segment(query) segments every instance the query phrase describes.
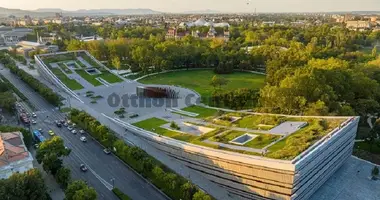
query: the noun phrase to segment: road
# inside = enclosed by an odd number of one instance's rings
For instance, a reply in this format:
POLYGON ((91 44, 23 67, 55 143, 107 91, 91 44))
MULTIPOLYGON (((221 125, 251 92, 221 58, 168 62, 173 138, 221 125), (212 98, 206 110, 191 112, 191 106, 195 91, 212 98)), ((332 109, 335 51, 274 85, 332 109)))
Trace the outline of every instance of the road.
MULTIPOLYGON (((37 115, 37 124, 32 128, 42 128, 44 132, 44 136, 49 138, 47 131, 52 130, 59 136, 63 138, 66 146, 72 150, 71 154, 64 159, 64 164, 71 169, 73 179, 81 179, 86 181, 91 186, 95 188, 98 194, 98 199, 103 199, 107 200, 118 199, 111 191, 114 182, 114 185, 133 199, 162 200, 167 199, 164 195, 148 183, 113 155, 107 155, 103 152, 103 148, 99 144, 88 137, 88 142, 84 143, 79 140, 80 134, 74 135, 64 127, 60 128, 56 127, 53 121, 64 119, 65 115, 56 109, 35 92, 26 84, 16 76, 12 74, 6 69, 1 69, 0 72, 27 97, 36 110, 34 111, 37 115), (90 169, 85 173, 80 171, 79 166, 83 163, 90 169)), ((28 112, 33 112, 28 107, 28 112)))

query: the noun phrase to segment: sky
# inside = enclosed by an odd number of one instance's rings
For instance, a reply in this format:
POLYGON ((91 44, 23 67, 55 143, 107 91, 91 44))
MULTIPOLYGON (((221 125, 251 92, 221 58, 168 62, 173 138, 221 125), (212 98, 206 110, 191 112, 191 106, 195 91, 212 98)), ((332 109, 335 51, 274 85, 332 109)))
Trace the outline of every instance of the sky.
POLYGON ((380 0, 0 0, 0 7, 21 9, 28 10, 33 10, 39 8, 59 8, 65 10, 92 9, 110 9, 147 8, 159 11, 168 12, 173 12, 196 11, 209 9, 212 10, 228 12, 253 12, 256 7, 257 12, 310 12, 345 11, 380 11, 380 0))

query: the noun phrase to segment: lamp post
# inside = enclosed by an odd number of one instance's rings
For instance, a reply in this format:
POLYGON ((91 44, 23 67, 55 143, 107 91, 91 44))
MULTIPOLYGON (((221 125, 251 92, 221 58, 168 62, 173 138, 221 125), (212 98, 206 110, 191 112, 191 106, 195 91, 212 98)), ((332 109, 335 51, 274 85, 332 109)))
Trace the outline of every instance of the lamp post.
POLYGON ((112 182, 112 186, 114 189, 114 184, 115 178, 111 178, 110 181, 112 182))

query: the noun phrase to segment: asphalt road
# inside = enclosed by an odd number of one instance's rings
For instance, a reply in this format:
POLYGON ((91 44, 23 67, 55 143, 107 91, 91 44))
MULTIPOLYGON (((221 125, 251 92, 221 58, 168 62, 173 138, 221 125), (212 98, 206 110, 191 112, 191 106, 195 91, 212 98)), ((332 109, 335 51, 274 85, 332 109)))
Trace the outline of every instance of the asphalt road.
MULTIPOLYGON (((35 108, 34 112, 37 114, 37 124, 32 126, 33 129, 43 128, 44 136, 49 139, 48 130, 53 130, 55 134, 63 138, 66 146, 72 150, 70 155, 64 159, 64 164, 71 169, 73 179, 81 179, 86 181, 91 186, 95 188, 98 194, 98 199, 103 199, 107 200, 118 199, 111 191, 113 184, 122 191, 135 200, 163 200, 167 198, 161 193, 130 169, 116 157, 113 155, 107 155, 103 152, 103 148, 99 144, 88 137, 88 141, 84 143, 79 140, 81 134, 73 135, 66 127, 58 128, 53 121, 64 119, 65 115, 59 111, 55 110, 55 108, 44 100, 41 96, 36 93, 25 83, 6 69, 2 69, 0 72, 28 98, 30 102, 35 108), (86 165, 89 170, 86 172, 81 172, 79 167, 82 163, 86 165)), ((33 112, 28 107, 29 112, 33 112)))

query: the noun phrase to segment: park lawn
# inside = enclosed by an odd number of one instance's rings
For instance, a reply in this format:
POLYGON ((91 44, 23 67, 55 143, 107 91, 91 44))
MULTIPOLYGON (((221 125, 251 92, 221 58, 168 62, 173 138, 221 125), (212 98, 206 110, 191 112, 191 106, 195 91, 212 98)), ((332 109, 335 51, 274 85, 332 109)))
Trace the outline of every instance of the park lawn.
POLYGON ((72 72, 66 65, 62 63, 58 63, 58 65, 61 69, 63 71, 68 74, 72 74, 72 72))
POLYGON ((97 80, 96 81, 97 76, 88 74, 86 71, 82 70, 75 70, 75 72, 88 82, 95 86, 100 86, 103 84, 97 80))
POLYGON ((96 75, 96 76, 101 78, 108 82, 109 83, 114 83, 123 82, 123 80, 116 75, 112 73, 107 71, 103 71, 102 74, 98 75, 96 75))
POLYGON ((184 111, 200 114, 196 117, 199 118, 204 118, 216 115, 218 111, 215 109, 208 108, 200 106, 194 105, 181 109, 184 111))
POLYGON ((64 84, 72 90, 77 90, 85 88, 79 83, 76 80, 68 78, 61 70, 62 69, 56 68, 52 68, 51 70, 64 84))
POLYGON ((227 85, 226 85, 221 88, 225 91, 232 91, 241 88, 257 89, 262 88, 265 84, 265 76, 246 72, 235 72, 231 74, 216 74, 211 70, 190 70, 186 71, 180 71, 164 73, 151 76, 139 80, 141 83, 148 84, 178 85, 187 88, 192 89, 199 93, 202 97, 203 102, 207 104, 212 102, 209 100, 214 89, 210 84, 212 77, 215 75, 226 78, 228 81, 227 85))

